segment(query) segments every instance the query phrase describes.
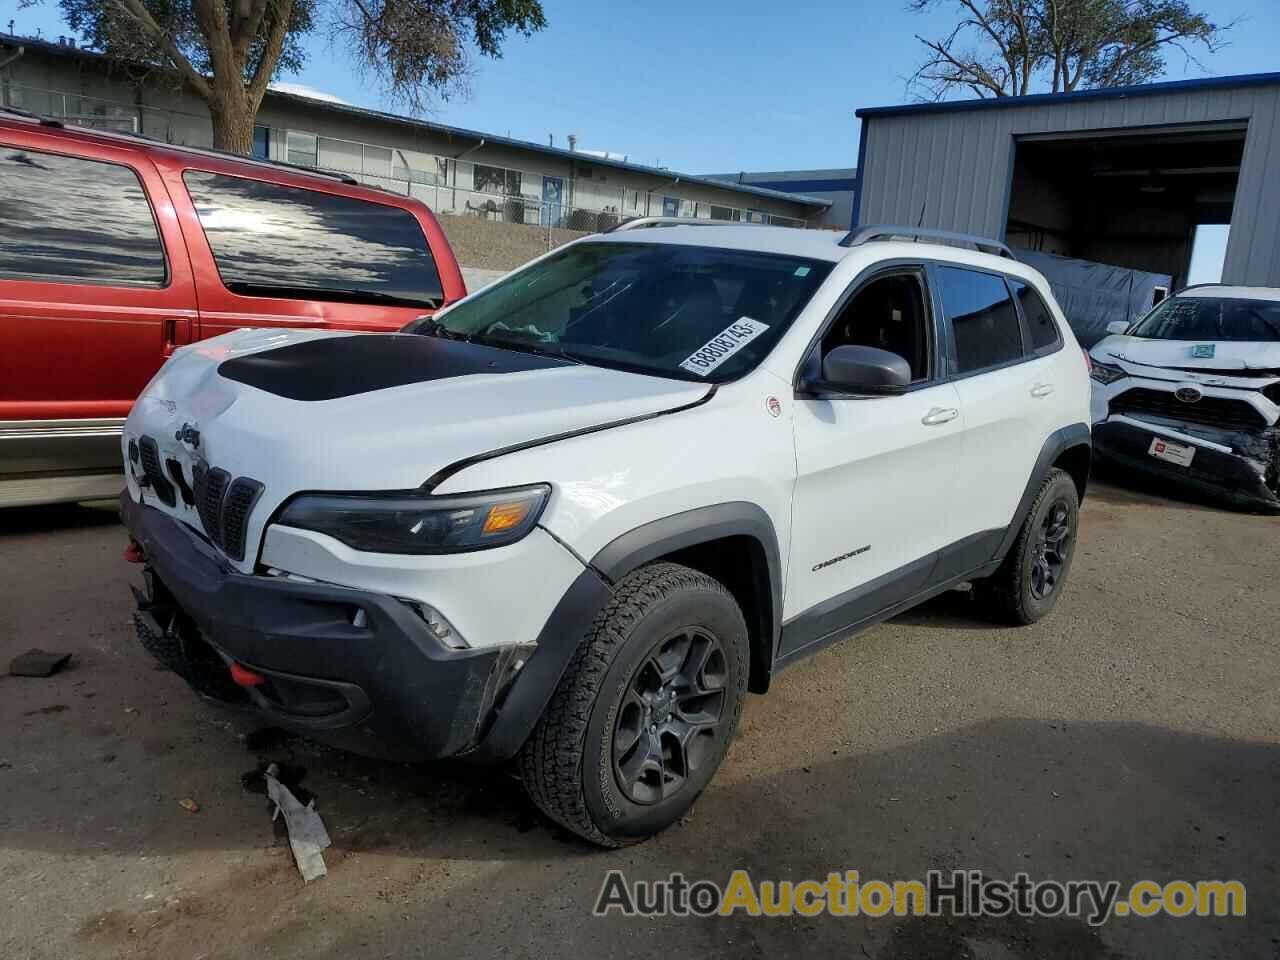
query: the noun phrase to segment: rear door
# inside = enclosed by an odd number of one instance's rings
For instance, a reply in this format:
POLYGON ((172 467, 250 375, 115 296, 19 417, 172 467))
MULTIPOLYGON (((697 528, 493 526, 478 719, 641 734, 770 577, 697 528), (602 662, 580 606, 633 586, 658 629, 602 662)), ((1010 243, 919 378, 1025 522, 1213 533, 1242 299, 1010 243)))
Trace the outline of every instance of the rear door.
POLYGON ((781 652, 786 656, 915 594, 929 581, 937 550, 954 538, 953 502, 949 489, 963 465, 963 425, 957 388, 944 380, 926 271, 921 265, 902 264, 854 283, 810 357, 809 364, 838 345, 856 344, 889 350, 909 360, 915 382, 905 395, 866 397, 797 397, 794 418, 797 476, 793 508, 793 534, 784 617, 790 622, 784 633, 781 652))
POLYGON ((6 130, 0 130, 0 355, 5 373, 0 380, 0 469, 9 474, 99 469, 119 464, 118 431, 135 398, 175 346, 188 341, 196 318, 194 287, 186 254, 165 187, 146 154, 123 145, 79 141, 51 133, 6 130))
POLYGON ((243 327, 336 327, 357 330, 396 330, 414 318, 433 311, 445 300, 440 275, 421 225, 413 214, 401 207, 279 181, 250 178, 210 169, 189 168, 167 173, 171 191, 189 199, 182 212, 198 286, 201 336, 208 337, 243 327))
POLYGON ((1048 431, 1043 423, 1057 385, 1052 382, 1049 359, 1037 355, 1024 328, 1017 304, 1003 274, 963 266, 936 264, 929 268, 943 313, 948 359, 965 418, 964 467, 948 477, 947 485, 956 505, 957 543, 944 557, 937 576, 959 575, 990 558, 1014 515, 1048 431))

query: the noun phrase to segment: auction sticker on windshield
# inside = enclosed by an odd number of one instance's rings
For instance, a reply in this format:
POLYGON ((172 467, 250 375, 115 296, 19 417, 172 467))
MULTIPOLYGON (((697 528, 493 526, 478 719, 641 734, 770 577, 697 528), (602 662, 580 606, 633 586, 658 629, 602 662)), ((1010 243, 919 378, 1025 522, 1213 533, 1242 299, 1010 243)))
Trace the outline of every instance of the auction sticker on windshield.
POLYGON ((769 326, 749 317, 743 316, 709 341, 679 364, 682 369, 701 376, 706 376, 756 338, 768 330, 769 326))

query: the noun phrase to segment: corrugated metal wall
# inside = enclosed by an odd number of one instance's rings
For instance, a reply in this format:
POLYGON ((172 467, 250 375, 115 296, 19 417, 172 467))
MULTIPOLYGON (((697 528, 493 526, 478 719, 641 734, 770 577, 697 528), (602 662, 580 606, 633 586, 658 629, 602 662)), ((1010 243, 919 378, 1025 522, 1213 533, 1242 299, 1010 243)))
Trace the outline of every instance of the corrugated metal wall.
POLYGON ((923 225, 999 238, 1004 236, 1011 185, 1015 138, 1020 135, 1165 126, 1193 123, 1248 120, 1248 132, 1235 200, 1223 282, 1280 286, 1280 87, 1274 85, 1040 104, 1004 108, 867 116, 861 132, 866 141, 860 178, 862 192, 859 223, 918 224, 923 210, 923 225))

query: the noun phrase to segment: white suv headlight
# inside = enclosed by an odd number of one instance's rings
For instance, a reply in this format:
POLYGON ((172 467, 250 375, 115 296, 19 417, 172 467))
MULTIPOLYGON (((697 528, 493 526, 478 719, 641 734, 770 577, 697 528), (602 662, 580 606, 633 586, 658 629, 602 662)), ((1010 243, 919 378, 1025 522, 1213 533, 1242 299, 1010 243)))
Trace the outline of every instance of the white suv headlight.
POLYGON ((1109 384, 1124 378, 1129 375, 1120 367, 1103 363, 1092 359, 1090 373, 1090 377, 1097 382, 1104 384, 1109 384))
POLYGON ((540 484, 523 487, 446 496, 434 496, 403 491, 371 494, 302 494, 287 503, 276 522, 326 534, 360 551, 403 554, 443 554, 492 548, 516 542, 532 531, 550 495, 550 485, 540 484))

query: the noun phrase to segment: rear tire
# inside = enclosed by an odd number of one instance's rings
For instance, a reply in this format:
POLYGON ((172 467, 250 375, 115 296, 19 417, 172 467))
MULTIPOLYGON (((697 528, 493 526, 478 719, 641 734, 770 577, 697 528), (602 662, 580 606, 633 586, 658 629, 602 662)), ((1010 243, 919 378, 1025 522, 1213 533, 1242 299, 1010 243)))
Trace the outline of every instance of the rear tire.
POLYGON ((975 582, 975 591, 989 615, 998 622, 1020 625, 1035 623, 1053 611, 1064 588, 1073 558, 1078 529, 1079 499, 1074 480, 1064 470, 1052 468, 1042 484, 1015 541, 998 570, 987 579, 975 582))
POLYGON ((659 563, 637 570, 621 582, 573 658, 518 760, 528 795, 543 812, 565 828, 599 846, 617 847, 641 841, 664 829, 684 814, 716 773, 736 730, 746 692, 749 647, 745 617, 723 584, 698 571, 672 563, 659 563))

